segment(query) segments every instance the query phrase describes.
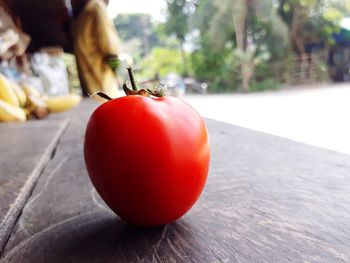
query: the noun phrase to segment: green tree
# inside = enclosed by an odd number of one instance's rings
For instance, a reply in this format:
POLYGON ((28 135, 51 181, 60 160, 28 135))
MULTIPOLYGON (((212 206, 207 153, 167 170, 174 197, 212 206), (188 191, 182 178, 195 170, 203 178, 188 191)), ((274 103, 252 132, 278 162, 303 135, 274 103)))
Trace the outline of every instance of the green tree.
POLYGON ((161 77, 163 77, 169 73, 175 73, 182 74, 183 72, 182 62, 180 50, 176 49, 171 49, 159 47, 155 47, 152 51, 148 56, 144 58, 140 64, 142 71, 140 76, 147 78, 151 78, 157 74, 161 77))
POLYGON ((156 26, 152 20, 151 16, 147 14, 140 14, 136 13, 134 14, 120 14, 115 18, 114 23, 118 31, 120 37, 124 43, 124 47, 128 53, 130 53, 137 57, 143 57, 150 53, 152 48, 159 45, 160 41, 158 36, 156 32, 156 26))
MULTIPOLYGON (((237 68, 240 68, 240 72, 243 90, 248 91, 250 82, 254 74, 254 70, 257 64, 264 60, 269 59, 272 54, 275 58, 284 54, 284 49, 288 36, 288 29, 281 19, 277 12, 277 8, 273 5, 274 1, 270 0, 239 0, 235 1, 229 0, 199 0, 194 17, 194 25, 201 33, 201 41, 200 46, 204 47, 208 45, 206 41, 210 42, 213 52, 218 59, 218 61, 222 61, 219 54, 222 53, 225 57, 225 63, 222 67, 225 73, 225 77, 231 81, 238 75, 237 68), (229 71, 236 76, 228 77, 229 71), (277 42, 281 48, 275 49, 277 42), (267 42, 273 37, 274 41, 267 42), (269 53, 271 44, 273 47, 269 53), (228 66, 230 66, 231 70, 227 70, 228 66)), ((210 52, 210 48, 206 48, 206 52, 210 52)))
POLYGON ((301 55, 302 59, 307 59, 306 54, 305 45, 309 42, 323 42, 328 45, 332 45, 333 41, 332 34, 338 30, 339 30, 339 21, 345 16, 350 14, 350 5, 349 1, 337 0, 279 0, 279 13, 290 29, 290 47, 295 50, 301 55))
POLYGON ((210 82, 209 88, 213 87, 217 90, 234 89, 237 81, 241 81, 243 90, 247 91, 252 89, 257 90, 271 86, 274 77, 283 81, 284 73, 288 67, 286 62, 292 53, 300 54, 302 58, 307 58, 305 47, 307 43, 321 42, 331 45, 333 40, 333 35, 339 28, 338 23, 341 18, 350 15, 350 1, 338 0, 206 0, 167 0, 167 20, 162 26, 162 34, 175 36, 179 43, 183 54, 182 59, 185 70, 199 79, 210 82), (196 36, 191 44, 194 50, 190 55, 190 60, 186 59, 183 44, 189 41, 191 35, 196 36), (265 82, 264 87, 258 87, 260 82, 265 82))
POLYGON ((174 35, 179 42, 179 46, 181 51, 183 65, 185 76, 188 72, 186 62, 186 54, 184 48, 185 39, 188 32, 188 24, 190 11, 192 4, 192 2, 188 0, 166 0, 167 4, 166 23, 165 21, 164 28, 166 33, 174 35))
MULTIPOLYGON (((258 48, 254 39, 257 34, 256 29, 256 22, 260 20, 268 21, 271 29, 271 35, 279 36, 282 45, 287 39, 288 33, 288 29, 278 14, 273 0, 261 0, 257 1, 249 0, 239 0, 235 1, 227 0, 213 0, 217 8, 217 12, 213 19, 212 30, 213 39, 217 41, 224 38, 218 36, 228 30, 218 30, 224 26, 223 19, 226 21, 226 26, 234 30, 234 37, 236 49, 235 57, 239 62, 241 70, 242 85, 243 91, 249 91, 249 84, 254 74, 255 67, 260 60, 257 57, 258 48)), ((224 45, 225 43, 220 44, 224 45)))

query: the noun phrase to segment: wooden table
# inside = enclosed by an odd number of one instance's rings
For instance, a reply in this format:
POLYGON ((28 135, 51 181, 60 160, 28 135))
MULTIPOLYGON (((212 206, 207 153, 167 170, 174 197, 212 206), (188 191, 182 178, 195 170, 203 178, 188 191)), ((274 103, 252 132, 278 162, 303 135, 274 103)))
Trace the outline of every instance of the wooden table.
POLYGON ((142 229, 128 225, 122 221, 108 209, 93 188, 86 173, 82 152, 83 139, 86 122, 91 112, 98 105, 87 99, 77 108, 67 113, 52 115, 49 119, 18 124, 0 124, 0 219, 2 223, 0 230, 1 262, 350 262, 350 156, 305 145, 281 138, 206 119, 211 141, 212 155, 210 174, 204 191, 196 205, 181 219, 169 225, 150 229, 142 229))

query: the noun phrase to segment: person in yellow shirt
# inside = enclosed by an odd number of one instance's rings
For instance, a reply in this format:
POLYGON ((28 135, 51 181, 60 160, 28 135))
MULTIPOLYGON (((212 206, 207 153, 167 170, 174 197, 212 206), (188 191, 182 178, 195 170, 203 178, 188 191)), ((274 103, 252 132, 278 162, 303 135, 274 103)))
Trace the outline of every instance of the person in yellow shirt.
POLYGON ((101 0, 77 0, 72 1, 74 18, 73 23, 73 42, 74 52, 76 57, 80 80, 83 91, 83 95, 90 95, 97 91, 103 91, 112 98, 117 96, 117 91, 118 87, 115 73, 118 66, 119 42, 117 32, 114 25, 107 15, 106 4, 101 0))

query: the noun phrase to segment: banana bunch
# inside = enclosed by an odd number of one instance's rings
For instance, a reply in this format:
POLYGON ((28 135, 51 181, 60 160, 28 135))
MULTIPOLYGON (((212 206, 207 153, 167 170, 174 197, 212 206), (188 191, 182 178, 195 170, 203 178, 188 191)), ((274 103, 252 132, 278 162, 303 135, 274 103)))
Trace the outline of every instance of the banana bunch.
POLYGON ((5 122, 24 121, 33 118, 41 119, 47 117, 52 112, 62 112, 70 109, 79 104, 81 97, 75 94, 69 94, 60 96, 46 97, 42 96, 39 91, 32 87, 24 84, 22 87, 10 80, 6 79, 7 78, 0 73, 0 122, 5 122))
MULTIPOLYGON (((26 115, 25 111, 21 108, 20 107, 20 101, 19 97, 9 81, 1 74, 0 75, 0 121, 10 122, 13 121, 25 121, 26 119, 26 115)), ((24 98, 20 95, 22 100, 24 98)), ((19 89, 18 92, 20 93, 19 89)))

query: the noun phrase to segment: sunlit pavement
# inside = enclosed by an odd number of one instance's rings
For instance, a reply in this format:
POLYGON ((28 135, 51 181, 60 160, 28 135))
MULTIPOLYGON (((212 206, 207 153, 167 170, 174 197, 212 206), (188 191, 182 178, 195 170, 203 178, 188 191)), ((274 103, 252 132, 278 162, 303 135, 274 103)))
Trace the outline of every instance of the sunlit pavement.
MULTIPOLYGON (((220 121, 237 125, 259 131, 287 138, 300 142, 348 154, 350 154, 350 83, 345 84, 334 84, 305 87, 293 87, 279 91, 248 94, 216 95, 188 95, 183 98, 197 109, 202 116, 220 121)), ((231 138, 238 140, 240 138, 231 138)))

